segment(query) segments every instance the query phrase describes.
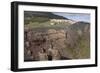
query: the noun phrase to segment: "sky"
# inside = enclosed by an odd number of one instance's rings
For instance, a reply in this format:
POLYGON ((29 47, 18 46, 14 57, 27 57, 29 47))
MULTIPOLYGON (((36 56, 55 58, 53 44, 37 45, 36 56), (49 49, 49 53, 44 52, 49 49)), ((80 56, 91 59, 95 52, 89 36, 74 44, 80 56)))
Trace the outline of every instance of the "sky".
POLYGON ((90 14, 84 13, 67 13, 57 12, 52 13, 58 15, 59 15, 69 19, 77 21, 81 21, 90 22, 90 14))

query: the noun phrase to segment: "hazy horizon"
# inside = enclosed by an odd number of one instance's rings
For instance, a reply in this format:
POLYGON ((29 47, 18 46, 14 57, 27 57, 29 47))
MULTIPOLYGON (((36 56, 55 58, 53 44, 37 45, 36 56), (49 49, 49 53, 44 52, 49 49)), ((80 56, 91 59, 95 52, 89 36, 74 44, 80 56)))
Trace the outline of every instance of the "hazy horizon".
POLYGON ((53 14, 65 17, 66 18, 77 21, 81 21, 90 22, 90 14, 84 13, 67 13, 63 12, 65 13, 59 12, 53 12, 53 14))

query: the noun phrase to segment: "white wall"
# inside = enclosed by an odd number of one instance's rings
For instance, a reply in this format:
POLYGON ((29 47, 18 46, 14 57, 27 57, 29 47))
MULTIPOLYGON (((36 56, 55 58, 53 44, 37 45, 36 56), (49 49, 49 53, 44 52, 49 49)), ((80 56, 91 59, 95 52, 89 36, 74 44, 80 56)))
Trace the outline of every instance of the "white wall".
MULTIPOLYGON (((10 27, 11 29, 10 25, 10 21, 11 17, 10 12, 10 2, 15 0, 0 0, 0 73, 11 73, 10 68, 10 52, 11 54, 10 45, 11 45, 10 42, 10 27)), ((99 2, 100 0, 20 0, 23 1, 27 1, 38 2, 53 3, 57 3, 68 4, 72 4, 87 5, 91 5, 98 6, 99 8, 97 9, 100 9, 100 5, 99 6, 100 2, 99 2)), ((48 73, 52 73, 50 72, 54 73, 56 72, 59 73, 57 72, 62 73, 60 72, 67 73, 65 72, 70 73, 92 73, 90 72, 96 73, 100 72, 99 68, 100 68, 100 66, 98 67, 84 68, 80 68, 68 69, 52 70, 39 71, 35 71, 35 72, 40 73, 45 73, 43 72, 48 73)), ((100 47, 99 45, 98 52, 99 50, 98 54, 99 53, 98 55, 100 56, 100 47)), ((100 32, 98 36, 99 37, 100 37, 100 32)), ((100 26, 100 25, 98 25, 98 29, 100 26)), ((99 11, 98 13, 100 13, 100 10, 99 11)), ((97 15, 100 16, 100 14, 97 15)), ((100 30, 100 29, 98 30, 99 32, 100 30)), ((29 72, 32 73, 32 71, 29 72)), ((99 16, 98 19, 100 18, 99 16)), ((100 23, 99 21, 98 24, 100 23)), ((100 57, 99 60, 100 62, 100 57)), ((100 39, 97 39, 99 40, 100 40, 100 39)))

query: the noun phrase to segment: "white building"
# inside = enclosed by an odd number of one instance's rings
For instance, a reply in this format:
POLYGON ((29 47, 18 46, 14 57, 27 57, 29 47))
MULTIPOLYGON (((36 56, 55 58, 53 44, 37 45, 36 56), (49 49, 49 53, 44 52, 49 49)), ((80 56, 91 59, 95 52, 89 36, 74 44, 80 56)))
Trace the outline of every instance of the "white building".
POLYGON ((58 24, 67 23, 72 24, 76 22, 72 20, 62 19, 50 19, 50 23, 51 25, 58 24))

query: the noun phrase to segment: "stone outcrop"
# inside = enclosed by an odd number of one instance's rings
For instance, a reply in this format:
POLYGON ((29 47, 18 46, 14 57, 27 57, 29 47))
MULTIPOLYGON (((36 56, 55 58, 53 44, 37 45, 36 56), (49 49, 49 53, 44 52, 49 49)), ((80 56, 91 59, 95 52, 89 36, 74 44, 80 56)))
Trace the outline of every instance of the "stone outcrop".
MULTIPOLYGON (((66 55, 68 54, 63 52, 65 52, 66 44, 65 45, 66 37, 66 32, 62 29, 58 30, 54 29, 49 29, 46 31, 42 32, 38 31, 40 32, 36 31, 33 31, 31 28, 30 30, 26 30, 24 34, 26 35, 26 36, 25 40, 24 38, 25 42, 23 42, 27 44, 24 44, 25 48, 25 50, 30 50, 30 52, 31 50, 30 55, 33 56, 33 60, 38 60, 38 54, 37 53, 42 50, 40 49, 42 48, 46 49, 46 51, 50 48, 51 44, 53 48, 54 47, 60 52, 61 56, 65 57, 65 58, 69 57, 66 55)), ((24 60, 26 60, 28 59, 25 57, 23 57, 27 59, 24 60)), ((27 54, 26 52, 25 54, 27 54)))

